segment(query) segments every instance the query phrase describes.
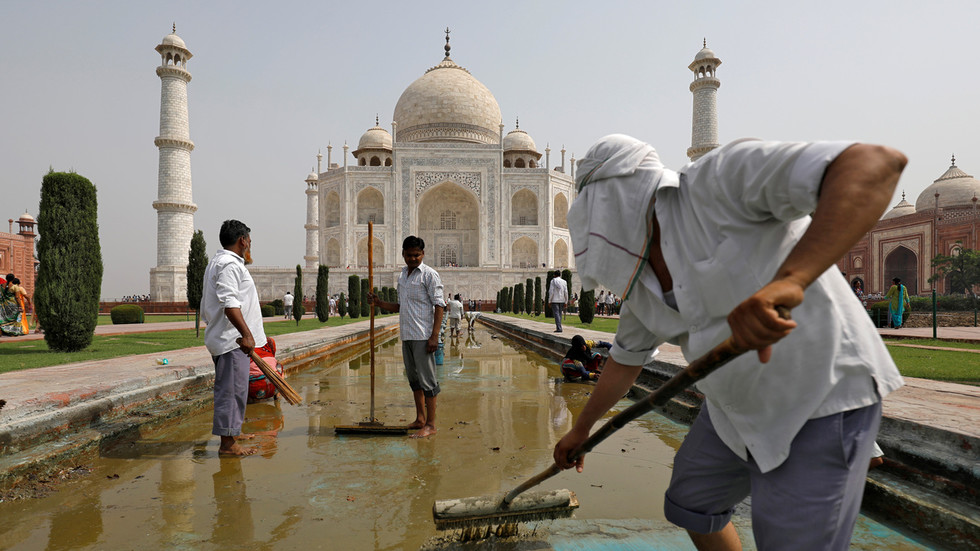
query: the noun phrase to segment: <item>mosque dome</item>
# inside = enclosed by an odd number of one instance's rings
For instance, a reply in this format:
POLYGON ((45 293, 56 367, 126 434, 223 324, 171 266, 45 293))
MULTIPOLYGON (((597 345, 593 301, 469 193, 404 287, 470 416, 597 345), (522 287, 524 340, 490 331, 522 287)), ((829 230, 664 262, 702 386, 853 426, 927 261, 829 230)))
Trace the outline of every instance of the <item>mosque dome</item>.
POLYGON ((980 181, 967 174, 955 165, 955 157, 953 157, 951 166, 944 174, 937 179, 918 196, 915 205, 916 212, 935 209, 936 205, 936 193, 939 193, 939 208, 964 207, 972 207, 973 196, 980 195, 980 181))
POLYGON ((712 58, 716 58, 715 53, 710 49, 705 46, 696 54, 695 61, 700 61, 706 59, 712 58))
POLYGON ((32 223, 30 224, 36 223, 36 222, 35 218, 30 215, 29 213, 25 212, 25 213, 21 215, 17 221, 19 222, 17 223, 32 223))
POLYGON ((487 144, 499 143, 500 108, 493 94, 464 68, 457 65, 449 56, 449 45, 447 36, 446 56, 439 64, 429 69, 405 89, 395 107, 393 119, 397 124, 397 141, 402 142, 457 142, 487 144))
POLYGON ((167 46, 171 46, 183 49, 186 49, 186 46, 183 40, 174 32, 164 37, 162 41, 162 45, 167 46))
POLYGON ((896 218, 915 213, 916 210, 914 206, 905 199, 905 194, 903 191, 901 201, 892 209, 885 214, 881 219, 884 220, 896 218))
MULTIPOLYGON (((381 127, 376 122, 376 126, 367 130, 361 137, 358 144, 357 150, 380 149, 392 150, 392 136, 387 130, 381 127)), ((356 150, 353 155, 358 155, 356 150)))
POLYGON ((305 181, 308 182, 314 182, 318 181, 319 177, 317 173, 313 171, 311 171, 308 175, 305 181))
POLYGON ((505 152, 512 151, 524 151, 537 152, 535 143, 531 137, 524 131, 518 128, 508 133, 503 140, 503 149, 505 152))

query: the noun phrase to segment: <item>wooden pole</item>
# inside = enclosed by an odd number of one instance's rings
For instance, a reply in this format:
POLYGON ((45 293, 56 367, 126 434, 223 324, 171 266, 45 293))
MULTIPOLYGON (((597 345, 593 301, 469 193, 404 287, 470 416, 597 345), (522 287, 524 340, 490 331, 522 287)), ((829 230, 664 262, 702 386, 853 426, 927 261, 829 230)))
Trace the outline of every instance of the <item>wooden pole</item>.
MULTIPOLYGON (((375 423, 375 348, 374 344, 375 330, 375 319, 374 312, 375 308, 372 303, 369 307, 370 324, 369 329, 370 357, 370 372, 371 394, 370 421, 375 423)), ((369 292, 374 293, 373 278, 373 222, 368 221, 368 268, 369 292)))

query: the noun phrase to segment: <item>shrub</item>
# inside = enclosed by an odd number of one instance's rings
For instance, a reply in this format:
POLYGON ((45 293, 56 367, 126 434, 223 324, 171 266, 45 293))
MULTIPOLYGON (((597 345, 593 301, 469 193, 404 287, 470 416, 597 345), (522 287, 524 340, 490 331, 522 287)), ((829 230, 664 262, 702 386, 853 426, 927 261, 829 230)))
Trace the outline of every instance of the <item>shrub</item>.
POLYGON ((579 298, 579 317, 582 323, 591 324, 595 315, 595 294, 594 290, 585 291, 580 289, 579 298))
POLYGON ((360 278, 355 274, 350 274, 348 282, 348 311, 352 319, 359 318, 361 310, 359 301, 360 293, 360 278))
POLYGON ((269 305, 273 306, 275 315, 284 315, 285 311, 284 308, 284 304, 282 299, 276 299, 269 302, 269 305))
POLYGON ((92 341, 98 318, 103 268, 98 230, 97 188, 87 179, 75 173, 56 173, 52 171, 43 177, 38 218, 38 231, 41 237, 36 250, 40 266, 35 288, 34 303, 39 322, 44 329, 44 337, 50 349, 59 352, 70 352, 85 349, 92 341))
POLYGON ((369 305, 367 299, 367 295, 369 290, 369 280, 366 278, 360 280, 360 313, 362 317, 368 317, 370 314, 370 310, 369 305))
POLYGON ((536 276, 534 283, 534 315, 538 316, 542 314, 543 306, 543 300, 542 293, 541 280, 540 276, 536 276))
POLYGON ((527 313, 531 313, 534 309, 534 294, 533 281, 531 278, 527 278, 525 282, 525 296, 523 297, 524 305, 523 311, 527 313))
POLYGON ((549 318, 553 317, 553 313, 551 307, 549 299, 550 297, 547 296, 550 291, 551 283, 552 279, 554 279, 553 270, 549 270, 546 274, 545 285, 543 291, 543 301, 544 303, 543 308, 545 317, 549 318))
POLYGON ((122 304, 112 308, 110 312, 110 317, 114 325, 131 324, 144 323, 144 312, 142 308, 135 304, 122 304))
POLYGON ((347 302, 344 293, 340 293, 337 302, 337 306, 339 317, 344 318, 347 314, 347 302))
MULTIPOLYGON (((873 321, 877 327, 887 327, 888 323, 889 300, 874 302, 869 308, 869 312, 873 321)), ((907 320, 912 311, 907 308, 903 312, 902 321, 903 325, 907 320)), ((931 298, 930 300, 930 309, 931 307, 931 298)))
POLYGON ((317 317, 320 322, 326 322, 329 317, 329 295, 328 286, 329 268, 321 264, 318 268, 316 292, 316 313, 317 317))
POLYGON ((514 285, 513 292, 513 307, 512 309, 513 313, 518 314, 523 312, 524 300, 524 287, 523 283, 519 283, 514 285))
POLYGON ((262 317, 271 317, 275 316, 275 308, 271 304, 261 305, 261 311, 262 317))

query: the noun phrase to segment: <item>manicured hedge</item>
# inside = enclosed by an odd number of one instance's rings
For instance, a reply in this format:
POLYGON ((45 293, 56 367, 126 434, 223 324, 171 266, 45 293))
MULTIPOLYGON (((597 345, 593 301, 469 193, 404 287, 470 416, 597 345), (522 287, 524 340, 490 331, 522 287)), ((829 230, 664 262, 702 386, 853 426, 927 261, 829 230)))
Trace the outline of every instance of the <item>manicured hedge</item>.
POLYGON ((110 311, 110 319, 114 325, 129 324, 136 324, 144 322, 144 312, 142 308, 135 304, 124 304, 113 307, 110 311))

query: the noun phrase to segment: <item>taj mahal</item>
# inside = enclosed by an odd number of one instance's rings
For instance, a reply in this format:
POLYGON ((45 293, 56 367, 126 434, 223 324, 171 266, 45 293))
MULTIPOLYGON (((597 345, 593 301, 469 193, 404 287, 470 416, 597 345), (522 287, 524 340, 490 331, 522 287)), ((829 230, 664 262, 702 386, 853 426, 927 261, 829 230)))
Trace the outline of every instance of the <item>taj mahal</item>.
MULTIPOLYGON (((375 285, 394 287, 401 268, 401 241, 414 234, 426 241, 426 263, 438 269, 447 291, 471 299, 493 299, 499 289, 544 275, 546 269, 567 268, 573 272, 573 293, 579 290, 566 214, 576 195, 574 154, 567 164, 564 146, 554 158, 548 145, 543 152, 514 116, 515 127, 507 133, 499 105, 491 91, 453 58, 447 28, 443 58, 404 89, 394 108, 390 130, 380 125, 380 117, 362 134, 354 151, 344 144, 341 159, 333 161, 333 147, 328 145, 325 165, 322 153, 316 155, 316 168, 303 180, 306 202, 304 273, 304 295, 314 294, 318 264, 330 267, 329 293, 345 292, 349 274, 367 275, 369 222, 373 222, 375 285)), ((868 293, 887 290, 892 277, 901 277, 913 294, 951 290, 947 281, 928 283, 932 256, 978 247, 977 206, 980 182, 956 166, 956 160, 912 205, 903 199, 837 265, 852 283, 861 282, 868 293)), ((196 206, 192 199, 190 156, 193 150, 187 113, 190 51, 174 29, 156 48, 162 63, 156 70, 161 80, 160 135, 153 140, 159 151, 157 214, 157 264, 150 272, 150 291, 154 301, 183 301, 186 294, 186 265, 196 206)), ((691 144, 686 153, 692 161, 718 147, 717 70, 722 61, 705 44, 688 66, 694 77, 688 89, 693 95, 691 144)), ((295 267, 250 267, 262 300, 278 298, 293 287, 295 267)))

